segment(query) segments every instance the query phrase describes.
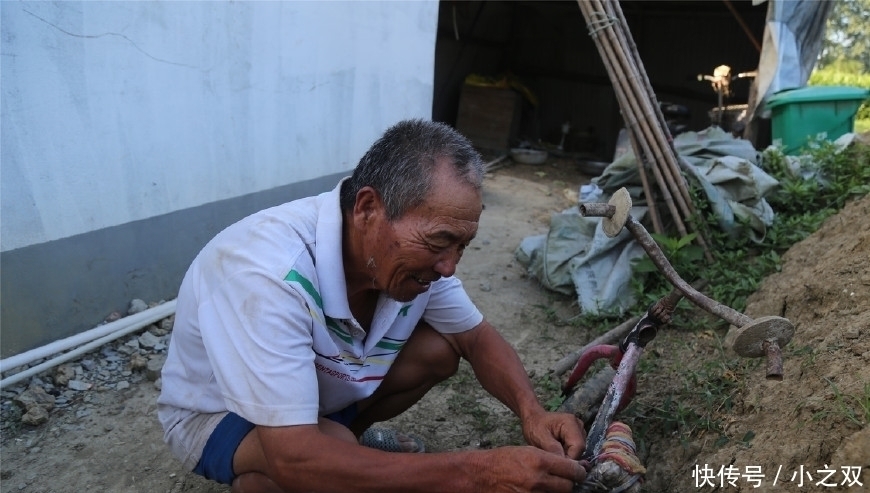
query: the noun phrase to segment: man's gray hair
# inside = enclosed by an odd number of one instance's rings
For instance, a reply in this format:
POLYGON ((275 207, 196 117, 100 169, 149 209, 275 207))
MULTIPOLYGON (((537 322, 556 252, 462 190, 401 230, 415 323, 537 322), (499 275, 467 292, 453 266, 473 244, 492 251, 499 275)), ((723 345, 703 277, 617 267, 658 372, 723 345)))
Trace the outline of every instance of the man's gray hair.
POLYGON ((480 155, 467 138, 448 125, 436 122, 415 119, 402 121, 392 126, 377 140, 360 160, 351 177, 342 184, 340 202, 342 211, 350 211, 355 204, 357 192, 366 186, 371 186, 379 193, 386 206, 388 220, 392 221, 400 217, 406 212, 424 202, 431 187, 437 158, 446 158, 453 167, 457 177, 478 189, 482 186, 485 166, 480 155))

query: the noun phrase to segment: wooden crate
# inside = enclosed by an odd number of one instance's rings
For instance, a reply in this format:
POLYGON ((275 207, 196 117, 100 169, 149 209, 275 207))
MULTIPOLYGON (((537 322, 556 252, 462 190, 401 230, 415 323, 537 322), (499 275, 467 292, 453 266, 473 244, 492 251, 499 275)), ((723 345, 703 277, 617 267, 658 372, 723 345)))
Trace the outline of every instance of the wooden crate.
POLYGON ((521 108, 520 96, 514 90, 471 85, 465 84, 461 91, 457 121, 457 130, 470 139, 477 148, 501 152, 507 150, 511 147, 511 141, 516 135, 519 124, 521 108))

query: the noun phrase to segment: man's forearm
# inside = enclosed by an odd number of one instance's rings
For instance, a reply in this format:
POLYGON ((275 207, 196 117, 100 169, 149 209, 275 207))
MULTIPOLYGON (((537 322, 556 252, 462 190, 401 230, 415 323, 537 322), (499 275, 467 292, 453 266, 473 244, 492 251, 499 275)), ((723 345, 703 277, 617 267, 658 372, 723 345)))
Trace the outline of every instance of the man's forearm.
POLYGON ((530 447, 507 447, 490 450, 472 450, 421 454, 382 452, 323 435, 309 427, 257 428, 268 465, 263 473, 288 492, 320 491, 327 492, 392 493, 438 493, 442 492, 469 493, 484 491, 491 493, 545 491, 569 491, 571 480, 583 479, 584 473, 577 464, 530 447))
POLYGON ((531 382, 521 360, 515 350, 497 331, 492 325, 485 322, 484 325, 478 328, 473 341, 463 355, 469 362, 483 388, 507 406, 523 421, 532 414, 545 411, 538 400, 531 382))

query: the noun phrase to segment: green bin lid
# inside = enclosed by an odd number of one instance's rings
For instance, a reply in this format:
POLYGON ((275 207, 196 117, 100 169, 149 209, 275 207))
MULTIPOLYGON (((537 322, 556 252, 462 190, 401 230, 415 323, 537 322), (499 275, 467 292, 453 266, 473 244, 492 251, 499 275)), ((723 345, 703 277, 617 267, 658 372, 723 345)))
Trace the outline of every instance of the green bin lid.
POLYGON ((769 99, 766 105, 767 109, 786 104, 804 102, 845 101, 850 101, 857 100, 862 101, 870 96, 870 90, 858 87, 844 86, 811 86, 803 88, 786 90, 775 93, 769 99))

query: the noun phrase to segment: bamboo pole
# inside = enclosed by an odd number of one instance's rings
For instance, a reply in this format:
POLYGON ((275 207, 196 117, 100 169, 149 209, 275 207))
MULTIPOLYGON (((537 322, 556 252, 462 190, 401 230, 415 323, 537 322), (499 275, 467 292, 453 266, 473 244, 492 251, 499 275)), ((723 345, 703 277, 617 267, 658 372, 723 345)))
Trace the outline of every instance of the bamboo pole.
MULTIPOLYGON (((677 155, 660 107, 654 104, 656 98, 632 38, 626 29, 627 25, 617 0, 577 0, 590 28, 590 34, 594 39, 616 90, 617 97, 631 135, 640 171, 644 169, 644 161, 649 160, 651 169, 677 229, 681 235, 689 234, 682 219, 695 216, 695 210, 687 184, 681 172, 680 165, 684 164, 677 155)), ((703 235, 692 221, 688 223, 695 230, 696 240, 703 248, 708 260, 713 260, 703 235)), ((652 195, 645 187, 645 194, 652 195)), ((644 182, 644 173, 640 179, 644 182)))
MULTIPOLYGON (((593 0, 578 0, 580 7, 590 25, 599 25, 598 29, 590 33, 599 49, 605 61, 604 65, 612 81, 618 85, 616 92, 629 131, 633 132, 632 136, 642 149, 642 154, 635 153, 639 167, 643 165, 644 157, 654 160, 658 158, 650 147, 650 142, 654 140, 647 129, 640 122, 644 119, 637 116, 649 118, 651 112, 650 108, 643 108, 641 103, 635 97, 637 93, 625 74, 633 74, 631 68, 619 64, 615 49, 613 45, 613 19, 607 17, 603 11, 594 9, 599 4, 593 0), (607 63, 610 61, 617 61, 617 63, 607 63)), ((682 217, 669 188, 657 166, 650 166, 662 193, 662 198, 667 206, 680 234, 685 236, 687 232, 681 218, 682 217)))
MULTIPOLYGON (((673 144, 673 140, 667 128, 667 124, 659 106, 652 104, 655 117, 659 124, 658 129, 662 138, 657 140, 663 144, 664 152, 668 158, 666 162, 670 167, 669 172, 673 178, 686 204, 685 212, 689 215, 695 214, 694 207, 685 181, 680 173, 680 167, 677 161, 677 154, 673 144)), ((631 36, 625 34, 625 30, 621 29, 616 33, 621 36, 620 42, 625 46, 629 56, 639 68, 638 72, 641 77, 640 83, 651 102, 656 99, 651 83, 645 71, 636 46, 631 36)), ((618 19, 622 27, 627 27, 627 23, 618 1, 608 1, 605 5, 608 13, 618 19)))
POLYGON ((649 213, 653 226, 654 231, 659 234, 664 234, 665 230, 660 217, 656 203, 656 198, 652 186, 647 175, 646 168, 647 159, 640 154, 636 137, 633 136, 629 129, 629 139, 631 143, 634 154, 637 160, 639 173, 647 204, 649 208, 649 213))
MULTIPOLYGON (((687 217, 697 217, 697 211, 689 193, 687 184, 682 178, 681 169, 689 166, 681 156, 677 153, 665 119, 661 109, 658 105, 653 105, 659 124, 659 130, 665 138, 669 151, 668 155, 676 159, 671 168, 673 174, 680 178, 679 183, 679 188, 684 197, 687 207, 687 217)), ((699 229, 703 225, 696 225, 689 220, 691 225, 697 234, 696 241, 703 249, 706 258, 710 263, 714 260, 706 241, 705 236, 699 229)), ((630 35, 624 35, 624 45, 638 66, 642 67, 642 63, 636 43, 630 35)), ((627 29, 628 24, 618 1, 608 2, 612 12, 622 25, 627 29)), ((650 100, 655 100, 656 96, 651 83, 645 70, 639 70, 643 80, 643 85, 650 100)))
MULTIPOLYGON (((629 72, 633 80, 639 82, 630 88, 629 99, 635 102, 640 112, 642 128, 654 154, 655 162, 663 172, 662 174, 665 180, 662 184, 667 184, 681 190, 682 181, 673 176, 669 171, 668 166, 673 161, 670 155, 660 147, 661 140, 654 130, 661 130, 661 124, 654 129, 650 127, 649 122, 659 120, 660 108, 657 112, 652 102, 656 98, 640 98, 638 93, 641 88, 641 74, 646 74, 639 60, 627 57, 625 51, 611 47, 615 60, 623 70, 629 72)), ((592 0, 592 4, 609 19, 614 19, 613 28, 606 30, 612 44, 617 47, 623 47, 627 45, 624 29, 619 29, 615 27, 624 27, 612 7, 615 2, 596 0, 592 0)), ((676 196, 678 205, 684 215, 687 211, 685 197, 681 193, 676 196)), ((644 95, 648 91, 642 91, 644 95)))
MULTIPOLYGON (((624 91, 616 90, 615 93, 620 107, 624 109, 622 113, 630 139, 633 151, 637 161, 637 165, 647 202, 650 209, 650 216, 653 223, 654 231, 660 234, 664 233, 664 228, 655 202, 656 197, 646 171, 646 165, 649 161, 649 149, 643 147, 644 142, 638 135, 639 122, 635 112, 631 111, 624 91)), ((605 67, 612 81, 622 80, 616 72, 611 64, 605 63, 605 67)), ((598 48, 606 62, 609 58, 609 53, 602 50, 607 48, 598 48)), ((670 190, 662 190, 663 195, 667 198, 670 190)), ((593 38, 597 35, 592 33, 593 38)))

